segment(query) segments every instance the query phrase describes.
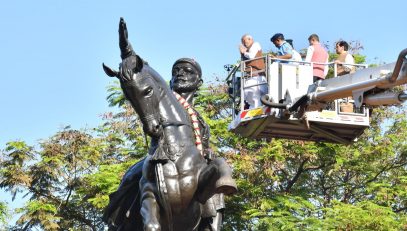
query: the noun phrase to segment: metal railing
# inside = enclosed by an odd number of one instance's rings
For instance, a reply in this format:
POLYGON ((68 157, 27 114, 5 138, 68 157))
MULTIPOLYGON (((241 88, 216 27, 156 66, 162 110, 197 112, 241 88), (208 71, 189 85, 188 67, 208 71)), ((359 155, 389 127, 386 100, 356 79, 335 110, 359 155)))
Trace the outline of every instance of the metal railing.
MULTIPOLYGON (((334 77, 338 77, 337 74, 338 64, 334 62, 325 62, 327 63, 319 62, 313 62, 292 60, 273 58, 269 55, 264 56, 253 59, 241 61, 241 62, 233 66, 233 68, 228 74, 226 80, 231 87, 232 92, 231 96, 233 100, 233 110, 237 109, 238 104, 240 104, 239 110, 244 111, 244 89, 246 89, 245 82, 244 80, 258 75, 258 73, 265 73, 266 82, 254 85, 250 85, 250 87, 258 86, 263 85, 268 85, 269 94, 271 90, 269 72, 270 64, 274 62, 288 63, 302 65, 310 65, 312 69, 314 64, 318 64, 316 65, 332 66, 334 70, 334 77), (246 63, 253 61, 258 60, 262 58, 265 62, 265 69, 259 70, 254 70, 252 69, 248 72, 246 69, 246 63), (241 73, 240 78, 235 75, 239 72, 241 73), (239 96, 241 100, 237 100, 239 96), (237 91, 239 87, 240 92, 237 91), (241 93, 238 95, 236 94, 241 93), (239 81, 239 83, 236 82, 239 81)), ((356 68, 366 68, 369 66, 366 64, 361 64, 339 63, 342 65, 352 66, 356 68)), ((232 112, 233 117, 235 119, 236 113, 232 112)))

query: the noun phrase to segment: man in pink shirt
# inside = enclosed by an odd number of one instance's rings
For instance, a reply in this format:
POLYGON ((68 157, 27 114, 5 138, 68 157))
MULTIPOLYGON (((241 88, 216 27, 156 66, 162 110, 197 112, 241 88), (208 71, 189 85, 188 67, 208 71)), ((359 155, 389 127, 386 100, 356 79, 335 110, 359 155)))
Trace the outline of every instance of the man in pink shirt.
MULTIPOLYGON (((328 63, 328 58, 329 56, 326 50, 322 46, 319 41, 319 36, 315 34, 311 34, 308 39, 310 46, 308 47, 307 54, 305 60, 307 62, 328 63)), ((313 63, 313 72, 314 82, 316 81, 325 79, 326 76, 328 71, 328 67, 327 65, 317 64, 313 63)))

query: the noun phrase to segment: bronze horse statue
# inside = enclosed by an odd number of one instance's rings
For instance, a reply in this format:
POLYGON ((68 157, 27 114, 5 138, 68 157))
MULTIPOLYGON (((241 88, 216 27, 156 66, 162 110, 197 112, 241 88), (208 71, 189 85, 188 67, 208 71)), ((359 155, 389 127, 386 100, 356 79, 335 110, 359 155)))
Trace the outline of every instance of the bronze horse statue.
POLYGON ((222 158, 217 158, 208 165, 196 145, 196 141, 190 116, 178 101, 169 87, 159 74, 155 71, 134 52, 128 40, 128 34, 125 22, 121 17, 119 27, 119 40, 122 61, 118 72, 102 64, 107 76, 118 78, 125 97, 129 101, 142 122, 144 132, 151 137, 151 143, 147 157, 129 169, 125 175, 118 191, 110 197, 111 201, 105 213, 104 220, 108 222, 112 230, 147 230, 190 231, 200 230, 201 206, 212 196, 216 193, 222 193, 229 195, 236 192, 236 185, 231 176, 231 169, 222 158), (125 197, 130 193, 135 193, 134 197, 125 197))

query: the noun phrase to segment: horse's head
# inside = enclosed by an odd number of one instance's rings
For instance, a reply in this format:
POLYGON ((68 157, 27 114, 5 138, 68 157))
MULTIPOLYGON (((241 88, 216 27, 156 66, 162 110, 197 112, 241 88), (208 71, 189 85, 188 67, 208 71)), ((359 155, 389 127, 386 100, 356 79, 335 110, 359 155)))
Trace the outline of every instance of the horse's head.
POLYGON ((119 71, 116 71, 103 64, 103 68, 106 74, 111 77, 117 77, 120 81, 124 94, 131 104, 142 121, 144 130, 149 136, 157 136, 161 135, 162 128, 160 124, 159 101, 160 103, 160 88, 152 75, 157 74, 145 63, 143 61, 133 50, 128 40, 128 35, 126 25, 123 19, 121 17, 119 27, 119 37, 121 53, 122 63, 120 64, 119 71))
POLYGON ((127 98, 131 103, 136 112, 139 116, 143 124, 144 131, 151 136, 160 136, 162 131, 160 113, 159 109, 160 97, 160 93, 161 89, 158 86, 156 82, 147 71, 142 71, 134 75, 136 77, 130 81, 126 81, 121 83, 122 88, 127 98))
POLYGON ((142 61, 138 56, 130 56, 121 63, 119 72, 115 71, 103 64, 104 69, 106 74, 112 77, 117 77, 120 81, 121 87, 127 100, 129 100, 132 106, 138 115, 143 124, 143 129, 148 135, 157 137, 161 135, 162 129, 160 122, 161 120, 159 108, 160 98, 160 93, 161 89, 149 71, 149 67, 145 64, 142 61), (146 65, 146 69, 142 67, 146 65))

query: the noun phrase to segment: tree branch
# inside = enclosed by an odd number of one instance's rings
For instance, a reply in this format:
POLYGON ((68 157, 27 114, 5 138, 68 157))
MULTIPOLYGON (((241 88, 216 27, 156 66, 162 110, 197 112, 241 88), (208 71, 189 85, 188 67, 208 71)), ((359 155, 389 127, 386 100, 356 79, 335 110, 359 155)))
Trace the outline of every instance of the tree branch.
POLYGON ((295 175, 288 183, 286 187, 285 192, 287 192, 288 193, 292 187, 299 178, 300 176, 304 171, 304 167, 305 163, 310 159, 308 158, 305 159, 301 162, 295 175))

